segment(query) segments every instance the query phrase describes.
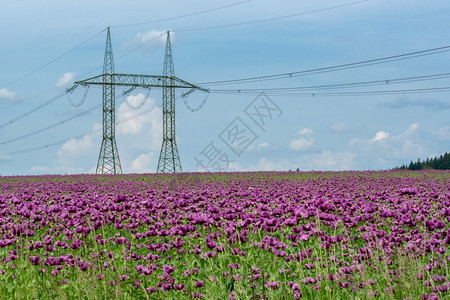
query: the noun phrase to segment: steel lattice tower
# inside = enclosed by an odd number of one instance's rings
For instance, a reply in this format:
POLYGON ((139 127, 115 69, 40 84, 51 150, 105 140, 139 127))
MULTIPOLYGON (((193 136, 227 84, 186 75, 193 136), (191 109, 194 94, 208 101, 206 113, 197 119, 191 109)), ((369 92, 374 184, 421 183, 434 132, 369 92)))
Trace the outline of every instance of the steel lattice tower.
POLYGON ((138 87, 143 88, 148 88, 155 87, 162 88, 163 94, 163 139, 161 151, 157 169, 157 172, 181 172, 182 170, 175 138, 175 88, 189 90, 184 94, 189 94, 197 90, 208 92, 210 91, 180 79, 174 75, 174 69, 170 38, 170 33, 167 31, 167 36, 164 65, 163 75, 149 75, 127 74, 115 73, 110 33, 110 29, 108 26, 104 63, 103 74, 92 77, 87 79, 74 82, 74 86, 66 91, 71 92, 79 86, 102 85, 103 91, 103 138, 96 170, 96 174, 113 174, 122 173, 115 137, 115 88, 116 86, 129 88, 126 93, 131 91, 138 87))
POLYGON ((122 170, 115 138, 115 94, 114 75, 115 73, 111 39, 110 34, 110 28, 108 27, 103 69, 103 82, 102 86, 103 92, 103 137, 99 156, 96 171, 97 174, 113 174, 122 173, 122 170))
POLYGON ((163 86, 162 90, 163 96, 163 139, 157 170, 157 172, 182 172, 182 168, 176 143, 175 126, 175 93, 174 80, 175 76, 173 60, 170 37, 170 33, 168 30, 167 35, 163 73, 163 86))

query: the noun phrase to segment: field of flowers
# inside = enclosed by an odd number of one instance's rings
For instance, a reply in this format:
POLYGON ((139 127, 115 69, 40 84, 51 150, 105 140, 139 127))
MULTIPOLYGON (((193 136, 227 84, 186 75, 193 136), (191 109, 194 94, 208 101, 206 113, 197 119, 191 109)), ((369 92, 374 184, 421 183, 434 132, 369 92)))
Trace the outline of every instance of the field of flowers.
POLYGON ((387 171, 383 172, 262 172, 255 173, 114 175, 32 176, 0 177, 0 299, 111 299, 187 299, 191 298, 224 299, 450 299, 450 171, 387 171))

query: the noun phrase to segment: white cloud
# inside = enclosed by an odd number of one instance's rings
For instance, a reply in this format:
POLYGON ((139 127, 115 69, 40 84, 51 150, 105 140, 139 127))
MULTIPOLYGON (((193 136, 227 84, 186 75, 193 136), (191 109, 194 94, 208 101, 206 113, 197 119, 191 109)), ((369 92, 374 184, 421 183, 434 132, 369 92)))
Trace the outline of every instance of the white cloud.
POLYGON ((0 99, 13 100, 15 100, 17 98, 17 94, 15 92, 11 91, 6 88, 1 88, 0 91, 0 99))
POLYGON ((296 139, 292 140, 289 144, 289 148, 292 150, 297 151, 303 151, 308 149, 312 147, 314 143, 314 139, 312 137, 313 133, 314 133, 312 129, 308 128, 304 128, 299 131, 298 134, 303 136, 298 139, 296 139))
POLYGON ((375 142, 384 140, 388 138, 389 137, 389 133, 382 131, 378 131, 380 132, 377 132, 374 138, 369 141, 374 142, 375 142))
MULTIPOLYGON (((99 134, 86 134, 82 139, 71 139, 63 144, 56 154, 56 165, 54 170, 58 172, 71 173, 82 173, 87 171, 82 168, 84 161, 89 160, 91 165, 95 165, 97 162, 98 152, 101 145, 101 130, 99 134)), ((102 128, 100 124, 94 124, 92 132, 98 131, 102 128)))
POLYGON ((73 72, 68 72, 64 74, 63 75, 61 78, 59 78, 56 84, 56 87, 60 87, 68 84, 73 82, 77 74, 73 72))
POLYGON ((419 126, 417 123, 410 124, 408 128, 403 134, 399 135, 400 139, 401 137, 405 137, 409 136, 415 132, 419 126))
POLYGON ((335 171, 346 170, 350 170, 354 168, 354 160, 356 156, 354 153, 346 152, 338 152, 324 151, 320 153, 314 153, 305 155, 301 158, 297 167, 301 170, 331 170, 335 171))
POLYGON ((349 170, 354 168, 354 160, 356 156, 355 154, 348 152, 340 152, 336 153, 329 151, 322 151, 324 152, 307 154, 295 159, 275 161, 272 161, 264 157, 259 159, 259 161, 254 165, 250 165, 248 169, 255 171, 261 170, 266 171, 280 171, 295 170, 298 168, 303 171, 316 170, 331 170, 335 171, 344 170, 349 170))
MULTIPOLYGON (((139 110, 132 110, 126 103, 122 103, 117 110, 117 119, 120 124, 117 126, 116 131, 118 135, 121 139, 126 139, 127 136, 132 136, 132 142, 130 139, 130 144, 141 149, 150 147, 150 149, 159 149, 162 141, 162 112, 161 108, 155 105, 155 100, 151 98, 148 98, 144 106, 139 110), (151 110, 144 114, 140 114, 145 110, 151 110)), ((127 98, 133 106, 139 104, 146 96, 140 93, 135 96, 130 96, 127 98)))
POLYGON ((45 166, 34 166, 29 170, 33 173, 38 174, 49 174, 54 172, 54 171, 51 167, 45 166))
POLYGON ((286 171, 294 168, 295 164, 286 160, 284 160, 276 162, 270 160, 265 157, 261 157, 256 165, 250 165, 248 169, 254 171, 286 171))
POLYGON ((417 123, 413 123, 403 132, 397 135, 392 135, 386 132, 382 131, 377 132, 374 138, 368 140, 360 139, 354 139, 350 142, 350 146, 356 148, 359 160, 365 160, 378 163, 379 168, 390 168, 395 167, 398 161, 405 162, 409 161, 413 158, 420 157, 427 153, 426 144, 422 142, 418 134, 416 134, 419 126, 417 123))
POLYGON ((309 136, 313 135, 314 132, 313 131, 311 128, 303 128, 305 129, 301 129, 298 133, 300 135, 304 135, 309 136))
POLYGON ((289 147, 291 150, 298 151, 303 151, 308 149, 313 146, 314 140, 314 139, 310 137, 301 137, 301 138, 294 140, 291 141, 289 145, 289 147))
POLYGON ((134 173, 146 173, 155 172, 156 170, 156 155, 153 151, 149 153, 140 155, 132 161, 130 171, 134 173))
POLYGON ((10 159, 10 157, 11 156, 0 153, 0 160, 1 160, 5 161, 10 159))
MULTIPOLYGON (((130 41, 124 44, 124 48, 134 48, 139 47, 147 51, 151 51, 160 46, 165 45, 166 41, 166 31, 155 30, 151 30, 143 33, 139 32, 132 41, 130 41)), ((170 34, 172 44, 174 40, 174 34, 172 31, 170 34)))
POLYGON ((340 122, 337 123, 335 123, 330 126, 330 129, 335 132, 342 133, 347 131, 349 126, 344 123, 340 122))
POLYGON ((249 145, 249 147, 245 150, 249 152, 254 151, 260 151, 269 149, 273 148, 270 144, 266 142, 263 142, 257 145, 249 145))
POLYGON ((388 132, 382 131, 378 131, 375 135, 375 137, 369 140, 358 139, 354 139, 350 141, 350 146, 360 145, 364 145, 371 146, 373 143, 381 141, 395 142, 396 143, 403 141, 407 141, 416 131, 419 125, 416 123, 412 123, 414 124, 409 125, 406 131, 400 134, 395 136, 391 136, 388 132))
POLYGON ((450 138, 450 126, 444 126, 446 127, 442 127, 437 130, 432 131, 432 134, 438 138, 438 139, 443 140, 449 140, 450 138))
MULTIPOLYGON (((133 172, 138 173, 154 172, 156 170, 157 158, 156 151, 159 154, 162 138, 162 115, 161 108, 155 105, 155 100, 149 97, 141 109, 136 111, 128 107, 126 103, 122 103, 116 111, 116 119, 119 123, 116 127, 116 141, 123 173, 133 172)), ((94 173, 96 168, 97 161, 102 139, 102 124, 94 124, 92 131, 96 134, 87 134, 79 139, 72 139, 63 144, 57 152, 54 167, 49 168, 38 166, 31 170, 35 172, 72 173, 94 173)), ((134 106, 140 103, 146 97, 142 93, 128 98, 129 103, 134 106)))
POLYGON ((235 161, 231 161, 233 162, 230 162, 228 166, 228 170, 237 171, 241 171, 243 170, 241 165, 237 162, 235 161))

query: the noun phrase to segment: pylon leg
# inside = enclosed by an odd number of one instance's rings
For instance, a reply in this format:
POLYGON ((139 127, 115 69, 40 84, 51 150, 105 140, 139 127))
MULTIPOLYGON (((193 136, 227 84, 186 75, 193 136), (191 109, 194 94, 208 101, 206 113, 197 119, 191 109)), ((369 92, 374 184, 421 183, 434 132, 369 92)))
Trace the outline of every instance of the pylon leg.
POLYGON ((96 174, 113 174, 122 173, 122 170, 115 138, 115 95, 114 72, 115 74, 110 31, 108 27, 103 70, 103 118, 103 137, 96 170, 96 174))
POLYGON ((182 172, 182 168, 176 142, 175 127, 175 92, 174 83, 172 78, 175 76, 172 52, 170 38, 170 32, 167 32, 167 37, 164 63, 163 76, 169 76, 163 79, 164 86, 162 90, 163 92, 163 139, 157 170, 157 172, 164 173, 182 172))

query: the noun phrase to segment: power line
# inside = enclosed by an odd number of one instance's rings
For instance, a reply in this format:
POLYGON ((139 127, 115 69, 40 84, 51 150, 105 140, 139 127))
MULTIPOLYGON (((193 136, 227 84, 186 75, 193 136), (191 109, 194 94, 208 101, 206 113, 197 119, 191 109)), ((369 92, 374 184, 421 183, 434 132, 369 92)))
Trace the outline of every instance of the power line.
POLYGON ((135 26, 150 24, 160 22, 172 20, 182 18, 193 16, 223 9, 238 5, 249 2, 253 1, 251 0, 245 0, 247 1, 242 1, 223 6, 205 10, 187 14, 178 16, 161 19, 137 23, 128 24, 122 25, 110 26, 113 28, 119 28, 135 26))
POLYGON ((332 66, 293 72, 275 74, 253 77, 217 81, 197 83, 195 84, 204 86, 217 85, 224 85, 238 83, 244 83, 277 79, 306 75, 317 74, 334 71, 338 71, 357 67, 361 67, 383 63, 385 63, 407 59, 411 59, 428 55, 432 55, 450 51, 450 45, 441 47, 418 51, 397 55, 385 57, 350 63, 332 66))
POLYGON ((79 48, 96 37, 105 31, 104 29, 103 31, 99 32, 76 46, 67 51, 61 55, 57 57, 45 64, 20 77, 8 83, 1 88, 5 88, 29 76, 39 71, 58 60, 72 52, 79 48))
MULTIPOLYGON (((40 106, 36 109, 32 109, 32 110, 9 121, 2 124, 0 124, 0 128, 4 127, 16 121, 21 119, 26 116, 50 104, 55 101, 50 100, 43 104, 42 107, 40 106)), ((137 50, 145 46, 164 35, 166 33, 163 33, 158 36, 138 46, 122 55, 115 58, 115 61, 117 61, 137 50)), ((4 109, 8 107, 16 105, 38 97, 50 92, 59 88, 57 87, 45 91, 35 96, 30 97, 26 99, 9 104, 2 107, 0 107, 0 110, 4 109)), ((86 77, 88 75, 102 68, 98 67, 82 75, 76 76, 75 79, 80 78, 86 77)), ((60 98, 62 96, 60 95, 56 97, 60 98)), ((75 47, 74 49, 71 50, 75 50, 75 47)))
POLYGON ((287 92, 309 90, 323 90, 334 89, 355 88, 371 86, 389 85, 396 84, 401 84, 405 83, 425 81, 436 80, 442 79, 450 77, 450 73, 442 73, 440 74, 426 75, 410 77, 403 78, 389 79, 348 83, 333 84, 327 85, 306 86, 290 87, 262 88, 238 89, 211 89, 210 92, 215 93, 231 93, 260 92, 272 92, 283 91, 287 92))
POLYGON ((1 142, 0 141, 0 145, 3 145, 11 143, 31 136, 44 132, 48 130, 65 124, 68 122, 87 114, 88 113, 92 111, 101 107, 101 104, 94 106, 82 112, 70 117, 47 126, 29 133, 18 137, 14 138, 1 142))
POLYGON ((165 32, 164 32, 148 41, 140 45, 120 56, 114 59, 115 62, 126 56, 143 47, 147 45, 155 40, 159 39, 160 37, 167 34, 166 30, 165 32))
POLYGON ((204 27, 192 28, 173 30, 177 32, 195 31, 215 29, 231 27, 247 25, 252 24, 272 21, 301 16, 315 13, 327 11, 345 7, 360 4, 365 2, 369 2, 371 0, 362 0, 364 1, 359 1, 340 5, 321 9, 310 11, 276 17, 245 22, 237 23, 223 25, 204 27))
MULTIPOLYGON (((92 130, 86 133, 82 134, 66 139, 55 142, 40 146, 30 148, 16 151, 7 153, 2 153, 2 155, 7 156, 32 152, 35 151, 48 148, 66 143, 67 142, 74 139, 80 139, 86 136, 88 136, 93 135, 102 131, 102 127, 98 129, 92 130)), ((119 126, 124 123, 128 122, 143 115, 147 113, 149 113, 159 108, 158 106, 153 107, 153 108, 145 110, 126 119, 120 122, 116 122, 115 124, 119 126)))
POLYGON ((24 118, 29 115, 45 107, 59 99, 67 93, 65 92, 63 92, 51 99, 22 114, 14 118, 9 121, 0 124, 0 129, 9 125, 19 120, 24 118))
MULTIPOLYGON (((421 88, 415 89, 408 89, 390 90, 368 91, 342 92, 328 92, 324 93, 310 92, 294 92, 272 91, 264 92, 268 95, 277 96, 284 96, 307 97, 328 97, 351 96, 377 96, 381 95, 402 94, 430 93, 439 92, 445 92, 450 91, 450 86, 446 86, 444 87, 421 88)), ((261 93, 256 91, 227 92, 211 91, 212 93, 227 94, 256 94, 261 93)))

